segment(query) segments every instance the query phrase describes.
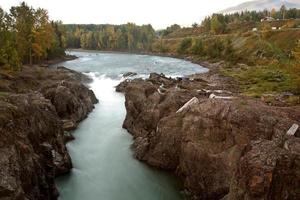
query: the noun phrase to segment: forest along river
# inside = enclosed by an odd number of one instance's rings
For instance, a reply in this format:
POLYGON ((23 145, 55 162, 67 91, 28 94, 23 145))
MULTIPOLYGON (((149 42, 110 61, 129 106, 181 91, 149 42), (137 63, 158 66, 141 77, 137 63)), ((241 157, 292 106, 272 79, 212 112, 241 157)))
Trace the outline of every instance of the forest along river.
POLYGON ((146 77, 152 72, 163 73, 169 76, 181 76, 196 73, 206 72, 208 70, 198 65, 183 60, 165 57, 126 54, 72 51, 68 53, 78 56, 78 59, 58 64, 71 69, 89 74, 94 79, 90 86, 99 100, 92 113, 79 126, 73 133, 75 139, 67 144, 74 166, 70 174, 57 178, 56 183, 60 193, 59 200, 168 200, 178 200, 183 198, 177 179, 168 173, 151 168, 135 159, 134 159, 132 149, 130 147, 133 141, 131 135, 121 127, 126 114, 125 105, 124 106, 125 99, 123 94, 115 92, 115 87, 122 79, 122 74, 129 72, 136 72, 138 77, 146 77))

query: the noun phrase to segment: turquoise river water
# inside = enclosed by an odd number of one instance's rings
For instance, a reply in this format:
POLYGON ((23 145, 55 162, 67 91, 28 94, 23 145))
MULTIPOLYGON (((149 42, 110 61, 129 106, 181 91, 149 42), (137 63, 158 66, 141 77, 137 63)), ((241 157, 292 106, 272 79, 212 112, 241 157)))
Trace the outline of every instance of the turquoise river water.
POLYGON ((124 103, 125 99, 123 94, 115 92, 115 86, 123 79, 122 74, 128 72, 136 72, 138 77, 146 77, 152 72, 164 73, 166 75, 174 77, 204 72, 208 70, 188 61, 173 58, 141 55, 110 53, 72 51, 68 53, 78 56, 78 59, 58 64, 74 70, 86 73, 94 79, 90 86, 99 100, 99 102, 91 114, 79 126, 73 133, 75 140, 68 143, 67 147, 70 153, 74 166, 70 174, 57 178, 56 183, 60 193, 59 200, 179 200, 183 198, 180 185, 177 179, 168 173, 151 168, 135 159, 131 148, 132 136, 121 127, 126 114, 124 103))

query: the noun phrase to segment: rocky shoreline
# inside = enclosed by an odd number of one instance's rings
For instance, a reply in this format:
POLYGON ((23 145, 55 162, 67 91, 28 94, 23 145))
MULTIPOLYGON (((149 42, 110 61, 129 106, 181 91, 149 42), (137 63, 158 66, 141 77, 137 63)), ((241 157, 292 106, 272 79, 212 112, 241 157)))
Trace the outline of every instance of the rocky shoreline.
POLYGON ((0 199, 35 199, 48 200, 57 199, 58 195, 54 180, 59 175, 69 172, 72 167, 72 163, 65 145, 72 137, 67 131, 75 129, 78 123, 86 117, 90 111, 94 108, 94 104, 98 102, 94 94, 84 83, 88 83, 89 78, 77 72, 61 67, 56 69, 36 66, 24 66, 21 72, 15 72, 0 70, 0 178, 0 199))
POLYGON ((127 114, 123 126, 135 137, 133 146, 136 158, 158 168, 172 171, 182 179, 188 195, 190 199, 300 199, 300 133, 298 128, 291 135, 289 131, 293 125, 299 125, 300 113, 300 106, 286 107, 277 107, 267 105, 259 100, 241 96, 231 80, 218 74, 215 70, 210 70, 210 72, 191 76, 187 78, 173 79, 157 74, 151 74, 149 78, 145 80, 141 79, 127 80, 118 85, 116 91, 125 93, 127 114))
POLYGON ((77 59, 78 57, 74 55, 70 55, 66 54, 68 55, 58 57, 58 58, 53 59, 44 61, 41 65, 40 63, 40 66, 47 67, 51 66, 52 65, 53 65, 67 61, 69 61, 77 59))

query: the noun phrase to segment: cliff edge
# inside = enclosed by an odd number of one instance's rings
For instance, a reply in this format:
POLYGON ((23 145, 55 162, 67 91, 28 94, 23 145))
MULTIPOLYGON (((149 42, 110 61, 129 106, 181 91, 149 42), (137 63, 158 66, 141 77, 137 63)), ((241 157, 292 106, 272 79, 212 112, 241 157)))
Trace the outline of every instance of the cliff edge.
POLYGON ((57 176, 68 172, 72 167, 71 160, 64 143, 72 137, 67 131, 75 129, 78 122, 84 119, 94 107, 94 104, 98 102, 93 92, 86 87, 83 83, 89 81, 88 77, 74 71, 61 67, 57 69, 32 66, 24 66, 21 72, 15 72, 0 70, 0 199, 9 199, 13 200, 26 199, 57 199, 58 194, 54 180, 57 176))

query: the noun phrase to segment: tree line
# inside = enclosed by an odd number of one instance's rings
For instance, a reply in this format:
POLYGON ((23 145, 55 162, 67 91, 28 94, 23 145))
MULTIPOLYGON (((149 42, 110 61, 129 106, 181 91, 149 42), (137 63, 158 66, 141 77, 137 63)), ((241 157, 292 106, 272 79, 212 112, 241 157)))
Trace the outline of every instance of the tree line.
POLYGON ((65 32, 66 38, 66 48, 81 48, 86 49, 105 50, 136 51, 150 51, 153 42, 155 38, 155 31, 150 24, 146 25, 138 26, 132 23, 121 25, 78 25, 72 24, 68 25, 64 25, 65 32))
MULTIPOLYGON (((13 7, 7 12, 0 8, 0 66, 5 65, 17 69, 23 64, 28 64, 39 63, 44 60, 54 58, 65 54, 65 48, 78 48, 98 50, 121 51, 152 51, 153 46, 158 37, 156 36, 165 36, 182 28, 176 24, 156 32, 150 24, 140 26, 130 23, 119 25, 112 25, 108 24, 102 25, 79 25, 73 24, 65 25, 60 22, 49 21, 48 11, 40 8, 34 9, 23 2, 18 6, 13 7)), ((216 34, 226 33, 230 24, 234 23, 251 22, 260 22, 260 20, 267 16, 279 19, 300 18, 300 9, 287 9, 283 5, 280 10, 262 11, 247 11, 230 14, 214 14, 204 19, 201 24, 200 28, 204 30, 203 33, 216 34)), ((193 40, 187 37, 178 47, 177 52, 181 54, 187 53, 186 50, 189 49, 190 53, 197 54, 201 52, 212 57, 217 57, 221 55, 227 58, 232 55, 232 46, 231 41, 219 42, 212 42, 208 44, 204 44, 202 40, 193 40), (215 53, 219 55, 209 55, 215 53)), ((193 28, 199 28, 199 24, 193 24, 193 28)))
POLYGON ((176 51, 179 55, 194 55, 204 57, 211 59, 220 59, 224 60, 228 62, 237 63, 239 59, 240 59, 236 53, 231 39, 229 38, 212 38, 208 39, 198 38, 192 38, 189 37, 182 39, 180 43, 178 45, 176 51))
POLYGON ((41 8, 35 9, 28 6, 24 1, 18 6, 14 6, 10 8, 9 12, 5 12, 0 6, 0 66, 3 65, 7 66, 13 69, 19 69, 22 64, 30 64, 39 63, 47 59, 65 54, 62 39, 61 23, 50 21, 47 10, 41 8))
POLYGON ((272 9, 271 11, 267 10, 261 11, 246 11, 238 12, 230 14, 214 14, 211 16, 207 17, 202 21, 201 25, 207 33, 208 32, 215 34, 221 34, 226 32, 228 24, 232 23, 249 22, 259 22, 266 17, 271 17, 275 19, 275 20, 294 19, 300 19, 300 9, 293 8, 291 9, 287 9, 284 5, 278 10, 272 9))
MULTIPOLYGON (((238 24, 241 29, 244 23, 247 22, 257 23, 262 21, 261 20, 267 17, 270 17, 277 21, 277 20, 292 19, 300 19, 300 9, 294 8, 288 9, 283 5, 279 10, 271 9, 273 10, 253 11, 247 11, 237 12, 230 14, 222 14, 216 13, 209 16, 205 17, 203 21, 199 24, 196 23, 192 24, 192 28, 196 28, 201 29, 201 33, 218 34, 222 34, 230 32, 230 28, 229 28, 231 24, 238 24)), ((158 35, 162 36, 166 36, 183 28, 177 24, 173 24, 165 29, 158 31, 158 35)))

